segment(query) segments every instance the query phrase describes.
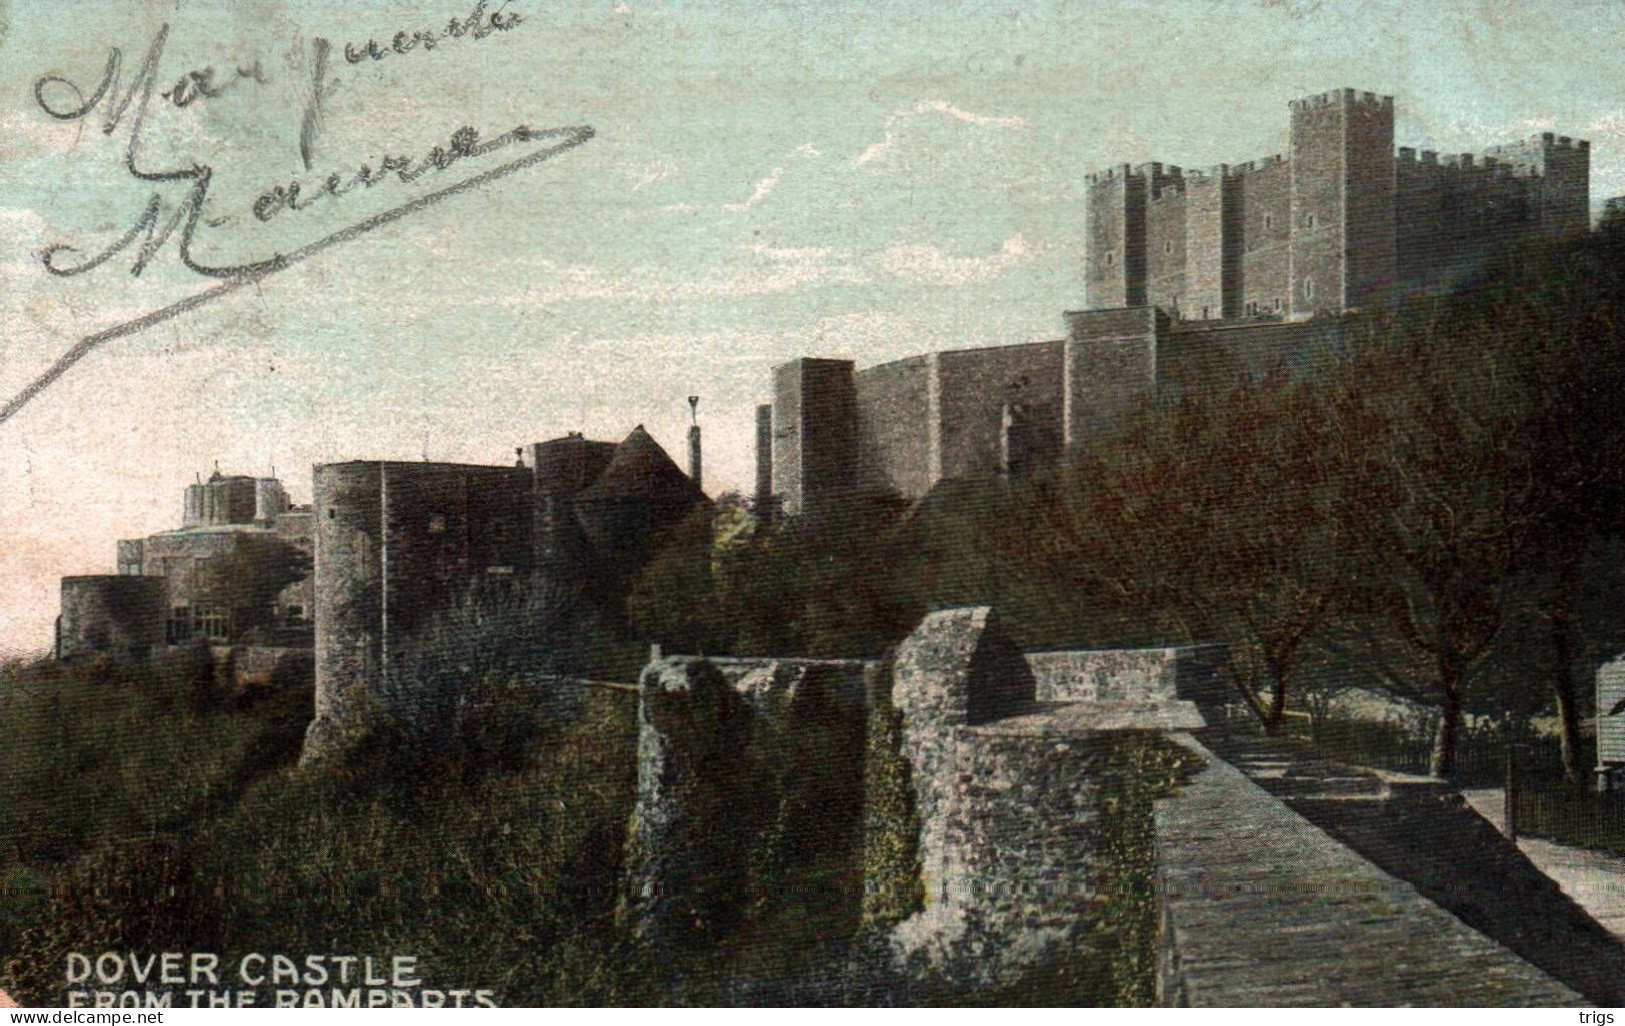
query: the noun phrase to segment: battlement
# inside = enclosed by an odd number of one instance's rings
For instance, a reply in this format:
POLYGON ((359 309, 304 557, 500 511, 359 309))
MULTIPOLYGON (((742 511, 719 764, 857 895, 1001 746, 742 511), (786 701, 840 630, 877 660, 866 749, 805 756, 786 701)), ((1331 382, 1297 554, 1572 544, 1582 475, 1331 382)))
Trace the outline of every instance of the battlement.
POLYGON ((1229 167, 1231 174, 1242 175, 1263 171, 1288 162, 1285 155, 1277 153, 1229 167))
POLYGON ((1544 154, 1553 151, 1589 151, 1590 141, 1581 139, 1577 140, 1567 136, 1560 136, 1549 131, 1531 135, 1515 143, 1486 147, 1485 154, 1508 156, 1520 156, 1535 152, 1544 154))
POLYGON ((1107 185, 1119 181, 1125 181, 1134 176, 1135 172, 1133 167, 1127 163, 1115 165, 1102 172, 1090 173, 1085 176, 1088 185, 1093 186, 1107 185))
POLYGON ((1181 183, 1186 172, 1179 166, 1154 161, 1133 165, 1125 164, 1115 165, 1103 172, 1091 173, 1085 176, 1086 182, 1091 186, 1107 185, 1120 181, 1136 180, 1151 183, 1153 190, 1159 190, 1168 182, 1181 183))
POLYGON ((1571 149, 1588 150, 1590 145, 1589 140, 1575 140, 1567 136, 1556 136, 1551 132, 1545 132, 1531 138, 1532 143, 1537 142, 1545 148, 1552 149, 1571 149))
POLYGON ((1381 96, 1369 91, 1358 91, 1352 88, 1345 87, 1294 100, 1289 103, 1289 108, 1295 111, 1316 109, 1340 103, 1346 103, 1367 108, 1392 111, 1394 98, 1390 95, 1381 96))

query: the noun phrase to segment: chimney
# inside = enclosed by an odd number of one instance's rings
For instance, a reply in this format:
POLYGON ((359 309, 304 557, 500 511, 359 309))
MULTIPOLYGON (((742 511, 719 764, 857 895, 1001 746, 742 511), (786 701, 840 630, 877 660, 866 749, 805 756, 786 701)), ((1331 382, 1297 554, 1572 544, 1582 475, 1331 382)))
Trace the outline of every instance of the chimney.
POLYGON ((772 491, 772 463, 773 455, 772 414, 772 404, 762 404, 757 406, 756 425, 756 440, 757 444, 756 463, 756 501, 759 509, 766 510, 771 501, 772 491))
POLYGON ((702 479, 701 430, 697 422, 697 406, 700 396, 689 396, 688 400, 691 410, 691 426, 688 433, 689 453, 689 475, 697 488, 703 489, 702 479))

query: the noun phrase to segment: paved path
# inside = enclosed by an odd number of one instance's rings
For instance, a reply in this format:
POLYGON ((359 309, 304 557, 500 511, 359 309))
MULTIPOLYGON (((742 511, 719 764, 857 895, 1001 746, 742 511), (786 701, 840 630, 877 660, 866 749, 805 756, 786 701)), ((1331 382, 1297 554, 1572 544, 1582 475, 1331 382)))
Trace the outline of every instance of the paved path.
MULTIPOLYGON (((1625 857, 1573 847, 1542 839, 1520 838, 1517 846, 1534 864, 1595 919, 1618 938, 1625 941, 1625 857)), ((1504 791, 1500 789, 1474 789, 1461 792, 1470 806, 1499 830, 1505 832, 1504 791)))
POLYGON ((1207 758, 1207 766, 1173 796, 1157 803, 1155 813, 1159 871, 1165 918, 1163 1002, 1193 1006, 1467 1006, 1496 1005, 1573 1006, 1583 1002, 1579 995, 1507 948, 1478 932, 1315 826, 1187 735, 1174 736, 1207 758))

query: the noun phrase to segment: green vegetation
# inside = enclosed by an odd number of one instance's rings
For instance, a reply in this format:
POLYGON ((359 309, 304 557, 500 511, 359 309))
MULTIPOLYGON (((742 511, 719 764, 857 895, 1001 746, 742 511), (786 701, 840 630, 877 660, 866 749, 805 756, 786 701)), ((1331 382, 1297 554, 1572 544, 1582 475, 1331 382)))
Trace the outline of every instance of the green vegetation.
POLYGON ((0 813, 10 850, 1 853, 0 987, 45 1004, 60 1000, 66 951, 213 951, 228 957, 250 951, 410 953, 418 956, 429 986, 493 988, 503 1003, 635 1003, 646 1000, 632 951, 611 922, 634 780, 632 694, 596 689, 562 712, 554 695, 496 683, 475 688, 456 732, 431 747, 382 723, 347 738, 344 753, 317 772, 294 766, 311 706, 309 686, 246 696, 219 685, 195 659, 144 664, 8 667, 0 687, 0 813))
POLYGON ((891 661, 889 656, 882 667, 882 678, 876 689, 876 700, 868 716, 863 775, 865 793, 863 847, 864 890, 862 916, 866 926, 882 926, 897 922, 922 909, 924 897, 918 848, 919 825, 909 764, 901 754, 902 714, 891 702, 891 661))
POLYGON ((1152 807, 1156 799, 1172 794, 1182 781, 1202 766, 1200 757, 1154 733, 1110 734, 1101 780, 1100 901, 1095 933, 1110 969, 1111 1000, 1101 1003, 1129 1007, 1150 1007, 1155 1005, 1161 910, 1155 887, 1156 858, 1152 807))
POLYGON ((1151 887, 1150 801, 1172 782, 1185 757, 1156 737, 1120 737, 1103 760, 1101 902, 1085 930, 1092 944, 1039 965, 1015 987, 994 992, 903 979, 880 953, 885 928, 921 907, 917 829, 897 713, 884 701, 864 723, 827 705, 817 686, 803 688, 777 727, 738 708, 732 732, 694 728, 727 749, 698 752, 710 770, 726 755, 737 772, 706 777, 708 845, 681 851, 715 878, 686 897, 700 921, 675 922, 688 940, 637 939, 621 905, 636 766, 633 693, 602 688, 563 693, 487 680, 469 687, 454 721, 428 738, 376 718, 347 732, 318 767, 295 765, 313 697, 307 685, 242 692, 216 681, 209 660, 191 655, 147 663, 9 666, 0 682, 0 807, 8 847, 0 856, 0 986, 33 1002, 60 1002, 68 951, 213 951, 230 960, 250 951, 413 953, 429 986, 493 988, 501 1004, 985 1003, 1140 1004, 1154 985, 1156 909, 1151 887))

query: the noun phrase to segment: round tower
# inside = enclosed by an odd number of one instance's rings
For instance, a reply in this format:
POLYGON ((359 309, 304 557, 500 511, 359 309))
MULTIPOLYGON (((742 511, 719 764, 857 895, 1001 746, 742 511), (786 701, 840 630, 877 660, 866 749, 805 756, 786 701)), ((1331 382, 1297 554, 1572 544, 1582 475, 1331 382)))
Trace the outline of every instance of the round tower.
POLYGON ((385 574, 382 531, 384 466, 378 462, 353 462, 315 466, 313 476, 315 717, 306 735, 305 758, 318 754, 352 710, 355 697, 366 692, 377 693, 381 680, 383 658, 385 574))
POLYGON ((182 527, 193 527, 200 526, 204 521, 204 509, 206 486, 200 482, 186 486, 184 496, 182 527))
POLYGON ((255 483, 255 506, 254 521, 259 522, 273 521, 279 515, 287 510, 289 505, 286 491, 276 477, 257 479, 255 483))

